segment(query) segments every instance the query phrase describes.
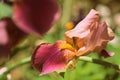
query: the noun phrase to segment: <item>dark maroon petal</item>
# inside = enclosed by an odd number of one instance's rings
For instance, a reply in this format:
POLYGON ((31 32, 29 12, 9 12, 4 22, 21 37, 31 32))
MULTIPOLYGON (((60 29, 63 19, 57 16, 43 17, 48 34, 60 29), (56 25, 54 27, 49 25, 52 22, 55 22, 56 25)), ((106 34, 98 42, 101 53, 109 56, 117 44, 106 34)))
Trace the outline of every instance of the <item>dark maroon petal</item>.
POLYGON ((58 70, 65 68, 65 67, 67 63, 70 59, 71 55, 68 54, 74 53, 72 51, 65 49, 61 50, 63 49, 60 49, 60 46, 66 44, 66 43, 65 41, 61 42, 63 41, 58 41, 54 44, 43 44, 40 46, 38 46, 34 53, 32 57, 32 65, 33 67, 41 72, 41 75, 45 74, 58 70))
POLYGON ((49 56, 54 52, 50 50, 52 50, 51 47, 53 45, 49 44, 41 44, 41 45, 37 47, 32 57, 32 62, 33 68, 34 66, 37 70, 41 71, 42 69, 43 64, 46 60, 47 58, 48 60, 49 56))
POLYGON ((113 52, 107 52, 106 50, 102 50, 100 53, 100 55, 104 57, 105 58, 107 58, 115 55, 114 54, 113 52))
POLYGON ((17 28, 17 27, 12 20, 13 19, 8 18, 4 18, 0 20, 0 39, 1 37, 0 42, 0 57, 7 56, 10 54, 11 50, 11 48, 15 47, 23 38, 26 38, 24 37, 28 34, 26 34, 17 28))
POLYGON ((57 19, 58 21, 58 19, 60 15, 59 7, 57 1, 55 0, 15 0, 13 15, 13 19, 18 26, 19 24, 19 28, 28 33, 33 33, 38 35, 39 33, 39 35, 44 33, 50 29, 50 28, 57 19))
MULTIPOLYGON (((0 58, 5 57, 9 57, 7 56, 11 53, 10 48, 9 46, 5 45, 6 46, 0 45, 0 58)), ((2 63, 1 60, 0 63, 2 63)))
POLYGON ((11 6, 13 5, 13 1, 11 0, 3 0, 4 2, 5 3, 11 6))

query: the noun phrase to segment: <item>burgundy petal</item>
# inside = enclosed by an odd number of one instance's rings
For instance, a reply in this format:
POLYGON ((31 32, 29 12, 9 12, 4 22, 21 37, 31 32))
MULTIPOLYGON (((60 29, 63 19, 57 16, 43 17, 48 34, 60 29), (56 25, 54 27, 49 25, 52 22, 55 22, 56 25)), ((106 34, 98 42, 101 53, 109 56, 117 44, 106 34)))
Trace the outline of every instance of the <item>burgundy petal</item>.
POLYGON ((64 52, 59 52, 61 51, 57 52, 53 54, 47 59, 43 65, 43 69, 42 70, 41 75, 51 72, 65 68, 66 64, 66 61, 64 56, 64 52))
POLYGON ((67 58, 69 56, 65 54, 67 54, 74 53, 72 51, 68 50, 64 50, 60 49, 60 45, 62 45, 66 43, 65 41, 58 41, 54 44, 43 44, 36 49, 32 57, 32 63, 33 67, 40 71, 42 76, 44 74, 45 74, 58 70, 65 68, 66 65, 68 61, 67 58))
POLYGON ((39 33, 39 35, 44 33, 50 29, 50 28, 57 19, 58 21, 59 15, 60 17, 60 12, 58 4, 56 0, 15 0, 14 7, 13 15, 13 19, 18 26, 19 24, 19 28, 28 33, 33 33, 38 35, 39 33))
POLYGON ((105 58, 107 58, 113 56, 115 54, 112 52, 107 52, 106 50, 102 50, 100 53, 100 55, 104 57, 105 58))
POLYGON ((13 1, 11 0, 3 0, 3 2, 11 6, 13 5, 13 1))
POLYGON ((17 28, 17 27, 12 20, 13 19, 8 18, 4 18, 0 20, 0 39, 1 37, 0 42, 0 57, 7 56, 10 54, 11 48, 12 48, 24 38, 26 38, 24 37, 28 34, 26 34, 17 28))

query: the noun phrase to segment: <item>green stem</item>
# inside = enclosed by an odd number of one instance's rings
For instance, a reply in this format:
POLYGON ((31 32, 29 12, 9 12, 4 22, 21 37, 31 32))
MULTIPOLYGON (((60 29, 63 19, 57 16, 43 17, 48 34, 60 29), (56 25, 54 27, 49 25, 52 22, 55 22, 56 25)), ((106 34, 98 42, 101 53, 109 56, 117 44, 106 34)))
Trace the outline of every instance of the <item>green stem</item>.
POLYGON ((118 65, 108 62, 102 60, 96 59, 94 59, 90 57, 85 56, 81 56, 80 55, 79 60, 81 60, 93 63, 98 64, 103 66, 112 68, 116 70, 116 71, 120 73, 120 65, 118 65))
POLYGON ((64 79, 60 74, 56 72, 53 72, 48 75, 54 80, 64 80, 64 79))
POLYGON ((63 8, 62 12, 62 16, 60 21, 62 26, 65 26, 63 25, 69 21, 71 16, 72 4, 73 0, 64 0, 63 8))
MULTIPOLYGON (((80 56, 79 59, 80 60, 89 62, 101 65, 106 67, 110 67, 114 69, 119 73, 120 73, 120 66, 115 64, 112 64, 112 63, 100 60, 91 58, 91 57, 84 56, 80 56)), ((2 79, 2 76, 6 75, 11 71, 16 68, 25 64, 30 63, 31 57, 27 57, 29 58, 26 58, 20 61, 15 63, 14 65, 6 67, 6 70, 2 73, 4 74, 0 74, 0 79, 2 79)), ((59 75, 54 73, 55 77, 58 76, 59 76, 60 79, 62 80, 62 76, 61 78, 59 75)), ((53 75, 53 74, 52 73, 52 75, 53 75)))
POLYGON ((27 57, 29 58, 26 58, 18 62, 11 66, 12 65, 5 67, 7 69, 3 72, 4 73, 0 75, 0 76, 6 74, 7 74, 14 69, 22 65, 26 64, 30 62, 31 57, 27 57))

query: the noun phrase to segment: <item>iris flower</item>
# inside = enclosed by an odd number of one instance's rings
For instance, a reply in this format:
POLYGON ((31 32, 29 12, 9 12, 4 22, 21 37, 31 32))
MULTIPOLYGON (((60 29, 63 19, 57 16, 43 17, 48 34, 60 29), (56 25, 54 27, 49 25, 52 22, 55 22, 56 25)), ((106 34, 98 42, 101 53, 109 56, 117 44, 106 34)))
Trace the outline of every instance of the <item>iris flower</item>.
POLYGON ((107 25, 105 22, 100 22, 99 19, 99 15, 98 17, 99 12, 92 9, 86 17, 79 23, 77 25, 75 28, 69 31, 68 31, 65 33, 66 41, 72 45, 74 45, 74 46, 78 51, 76 55, 79 56, 84 54, 84 55, 91 52, 99 52, 105 48, 108 41, 112 40, 114 37, 114 35, 112 31, 107 25))
POLYGON ((65 69, 69 63, 69 62, 75 58, 80 56, 89 54, 91 52, 100 52, 105 49, 106 46, 108 42, 114 38, 114 35, 112 31, 107 25, 105 22, 100 22, 99 19, 99 12, 93 9, 92 9, 84 19, 76 25, 76 27, 71 30, 70 30, 66 32, 65 33, 66 40, 65 41, 63 40, 57 41, 53 44, 42 44, 36 48, 36 49, 32 57, 32 66, 36 69, 41 72, 40 75, 42 75, 58 70, 65 69))

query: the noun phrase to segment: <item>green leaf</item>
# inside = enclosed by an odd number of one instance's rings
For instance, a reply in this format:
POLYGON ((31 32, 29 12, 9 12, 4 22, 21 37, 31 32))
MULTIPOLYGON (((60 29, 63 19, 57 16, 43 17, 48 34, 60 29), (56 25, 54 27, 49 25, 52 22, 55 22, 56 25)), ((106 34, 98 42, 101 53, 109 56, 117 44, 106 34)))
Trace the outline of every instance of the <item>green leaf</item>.
POLYGON ((6 4, 4 3, 0 3, 0 19, 6 17, 10 17, 12 14, 12 8, 6 4))

